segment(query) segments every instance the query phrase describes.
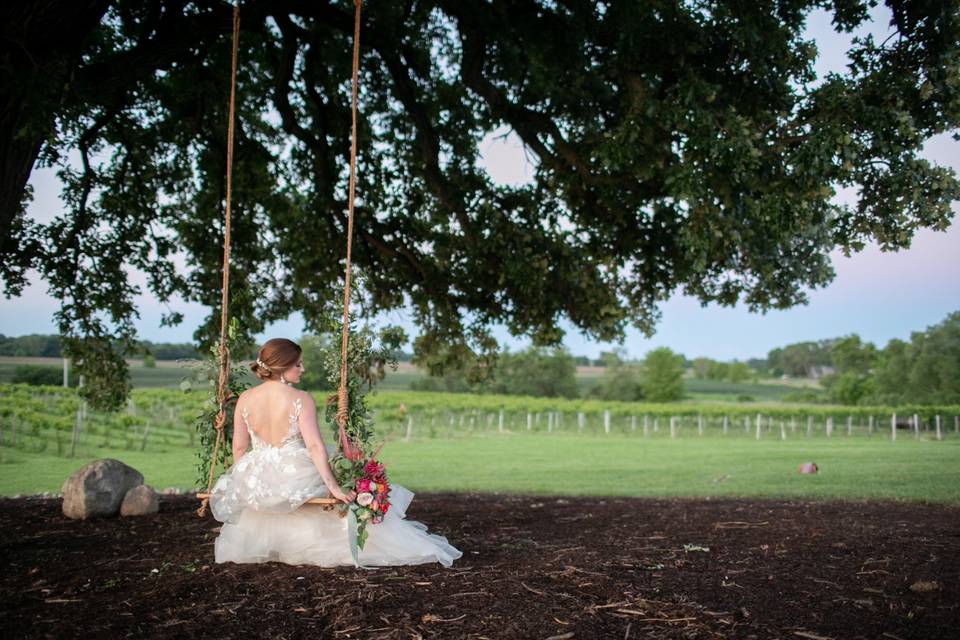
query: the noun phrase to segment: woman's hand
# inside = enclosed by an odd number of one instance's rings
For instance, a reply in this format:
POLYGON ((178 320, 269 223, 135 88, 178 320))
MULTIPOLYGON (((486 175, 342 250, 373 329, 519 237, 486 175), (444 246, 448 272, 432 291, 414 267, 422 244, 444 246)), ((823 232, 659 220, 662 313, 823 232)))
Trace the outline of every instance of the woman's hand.
POLYGON ((331 495, 336 499, 348 504, 352 503, 356 497, 356 492, 352 490, 345 494, 340 487, 335 485, 333 489, 330 490, 331 495))

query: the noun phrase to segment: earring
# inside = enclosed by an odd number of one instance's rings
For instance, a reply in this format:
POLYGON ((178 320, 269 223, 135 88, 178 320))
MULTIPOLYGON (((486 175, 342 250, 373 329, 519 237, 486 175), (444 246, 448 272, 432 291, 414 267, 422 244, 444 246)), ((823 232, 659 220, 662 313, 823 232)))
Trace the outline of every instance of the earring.
POLYGON ((280 381, 284 384, 289 384, 286 380, 283 375, 283 373, 281 373, 280 376, 280 381))

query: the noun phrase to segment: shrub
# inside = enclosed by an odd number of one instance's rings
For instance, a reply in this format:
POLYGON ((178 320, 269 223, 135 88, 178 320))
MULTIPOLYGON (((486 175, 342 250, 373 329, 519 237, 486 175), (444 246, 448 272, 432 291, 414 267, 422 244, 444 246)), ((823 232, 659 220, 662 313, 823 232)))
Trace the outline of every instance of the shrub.
MULTIPOLYGON (((20 383, 35 386, 61 386, 63 379, 62 369, 58 367, 38 365, 18 365, 15 370, 11 382, 15 384, 20 383)), ((68 382, 71 387, 76 387, 76 379, 72 379, 68 382)))

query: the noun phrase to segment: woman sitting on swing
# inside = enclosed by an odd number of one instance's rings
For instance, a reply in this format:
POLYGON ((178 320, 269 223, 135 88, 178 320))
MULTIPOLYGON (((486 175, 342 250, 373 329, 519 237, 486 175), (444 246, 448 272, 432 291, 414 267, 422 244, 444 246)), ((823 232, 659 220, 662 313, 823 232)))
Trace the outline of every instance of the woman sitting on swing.
MULTIPOLYGON (((325 446, 318 427, 316 403, 310 394, 295 388, 304 371, 300 347, 290 340, 278 338, 265 342, 251 368, 263 383, 240 394, 234 411, 233 466, 219 478, 208 500, 214 517, 224 524, 215 543, 215 562, 253 563, 270 561, 324 566, 353 565, 348 538, 347 518, 305 503, 314 497, 331 497, 348 504, 357 497, 354 491, 345 492, 337 483, 328 461, 334 447, 325 446)), ((360 565, 383 566, 438 562, 448 567, 463 554, 441 536, 428 533, 425 524, 405 519, 405 511, 414 494, 400 485, 391 482, 389 499, 391 506, 381 522, 368 528, 368 537, 359 555, 360 565)))

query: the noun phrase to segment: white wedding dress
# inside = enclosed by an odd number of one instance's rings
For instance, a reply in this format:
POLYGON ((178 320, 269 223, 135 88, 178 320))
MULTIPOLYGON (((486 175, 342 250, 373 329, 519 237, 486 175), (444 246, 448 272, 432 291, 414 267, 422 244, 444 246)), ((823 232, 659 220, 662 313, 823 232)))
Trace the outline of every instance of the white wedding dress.
MULTIPOLYGON (((353 565, 348 536, 348 518, 340 516, 337 510, 325 511, 320 505, 303 504, 312 497, 330 497, 328 492, 306 448, 298 426, 301 409, 300 401, 296 399, 286 435, 276 447, 258 437, 249 424, 246 409, 241 411, 242 420, 250 435, 252 449, 219 478, 211 493, 209 504, 214 517, 224 523, 215 544, 215 562, 256 563, 274 561, 290 564, 328 566, 353 565)), ((368 537, 358 556, 360 566, 389 566, 438 562, 448 567, 463 554, 442 536, 428 533, 426 525, 405 519, 405 512, 414 494, 403 486, 391 482, 389 496, 390 508, 380 524, 367 524, 368 537)))

